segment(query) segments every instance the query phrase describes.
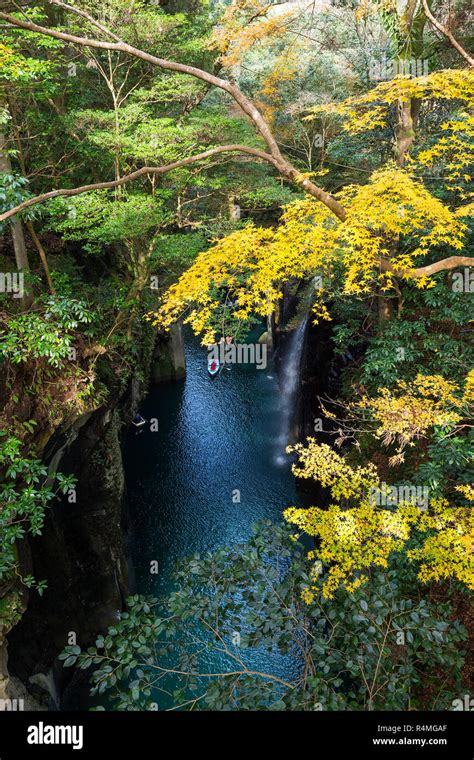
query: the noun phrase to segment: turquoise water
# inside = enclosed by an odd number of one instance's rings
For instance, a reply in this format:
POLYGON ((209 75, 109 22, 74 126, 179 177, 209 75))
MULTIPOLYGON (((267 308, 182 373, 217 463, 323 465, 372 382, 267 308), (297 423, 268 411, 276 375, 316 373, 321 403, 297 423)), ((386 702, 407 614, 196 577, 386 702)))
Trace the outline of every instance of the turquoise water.
MULTIPOLYGON (((281 411, 283 401, 272 364, 262 371, 251 365, 236 365, 212 379, 207 373, 207 351, 192 337, 186 344, 187 375, 185 380, 159 385, 151 390, 140 411, 146 420, 158 420, 158 432, 151 432, 149 424, 139 431, 131 431, 127 439, 124 455, 131 520, 131 553, 136 575, 136 593, 160 596, 172 588, 171 575, 174 564, 181 557, 244 541, 250 536, 252 525, 263 517, 278 522, 286 506, 301 504, 288 463, 282 464, 281 411), (159 575, 150 574, 150 563, 153 559, 159 562, 159 575)), ((256 651, 249 655, 254 666, 289 678, 297 666, 294 657, 256 651)), ((217 655, 210 653, 207 665, 211 668, 222 667, 217 655)))

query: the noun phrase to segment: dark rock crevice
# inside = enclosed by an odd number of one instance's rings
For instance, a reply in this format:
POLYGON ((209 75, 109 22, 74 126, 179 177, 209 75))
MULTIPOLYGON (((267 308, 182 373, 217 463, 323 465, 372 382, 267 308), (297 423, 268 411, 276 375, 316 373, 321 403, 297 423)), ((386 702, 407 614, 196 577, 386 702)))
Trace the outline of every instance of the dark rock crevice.
POLYGON ((97 635, 117 620, 118 613, 124 609, 133 576, 127 544, 128 516, 122 446, 126 431, 148 389, 149 381, 155 382, 168 376, 169 366, 175 364, 177 377, 185 372, 182 338, 180 330, 168 340, 160 339, 141 361, 141 367, 136 367, 125 392, 121 397, 57 430, 47 443, 43 456, 52 476, 57 471, 75 475, 77 482, 74 491, 57 500, 47 511, 42 535, 23 540, 19 548, 22 572, 47 581, 47 589, 41 597, 35 592, 24 593, 25 610, 20 622, 8 633, 8 669, 4 668, 10 696, 28 691, 38 709, 60 709, 66 705, 78 706, 69 683, 72 676, 77 691, 79 677, 60 665, 56 657, 66 645, 77 642, 81 647, 89 647, 97 635))

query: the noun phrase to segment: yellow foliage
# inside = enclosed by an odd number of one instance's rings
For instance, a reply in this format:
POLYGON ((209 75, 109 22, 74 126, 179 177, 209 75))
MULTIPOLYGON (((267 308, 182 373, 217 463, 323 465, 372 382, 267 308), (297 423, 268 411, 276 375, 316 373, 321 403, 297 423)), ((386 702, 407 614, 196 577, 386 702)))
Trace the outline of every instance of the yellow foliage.
MULTIPOLYGON (((311 585, 304 590, 303 598, 310 602, 319 592, 330 599, 340 586, 351 592, 367 581, 372 567, 387 567, 391 553, 403 550, 414 533, 421 539, 421 546, 406 549, 408 559, 419 563, 418 577, 422 582, 454 578, 474 590, 474 513, 471 508, 451 507, 446 499, 430 499, 429 511, 424 511, 412 501, 400 501, 396 507, 379 507, 373 493, 384 489, 372 464, 365 467, 352 467, 326 444, 317 444, 314 439, 309 439, 306 446, 299 444, 288 449, 298 454, 298 463, 293 466, 293 472, 298 477, 314 479, 330 490, 333 501, 327 509, 315 507, 304 509, 291 507, 284 512, 285 519, 308 535, 317 539, 317 548, 309 552, 308 558, 314 562, 311 573, 311 585), (326 564, 327 572, 321 581, 322 564, 326 564), (343 503, 348 499, 353 503, 349 507, 343 503)), ((426 383, 419 381, 420 391, 429 395, 441 386, 446 397, 451 397, 451 389, 437 378, 429 378, 426 383)), ((470 486, 458 486, 457 490, 470 500, 474 499, 474 488, 470 486)))
POLYGON ((468 501, 474 501, 474 484, 465 484, 456 486, 456 490, 462 494, 468 501))
POLYGON ((430 167, 442 164, 443 168, 443 173, 448 180, 446 184, 447 189, 458 192, 460 198, 464 200, 472 197, 472 193, 466 192, 464 183, 469 184, 472 178, 468 172, 470 171, 474 160, 474 115, 467 113, 461 113, 455 118, 443 123, 440 128, 445 134, 431 147, 419 153, 416 160, 419 165, 430 167))
MULTIPOLYGON (((252 223, 217 242, 207 251, 199 255, 195 263, 166 294, 158 314, 149 316, 155 325, 166 328, 183 315, 196 332, 206 332, 206 340, 211 337, 210 326, 213 314, 221 305, 215 294, 217 289, 225 291, 228 299, 238 303, 233 315, 245 321, 252 314, 265 316, 274 310, 281 296, 281 284, 292 278, 309 278, 322 273, 329 281, 335 263, 342 264, 345 272, 345 293, 368 293, 377 283, 388 289, 391 283, 390 275, 380 273, 380 257, 390 257, 393 238, 407 236, 416 241, 411 250, 390 258, 393 264, 403 270, 410 270, 418 257, 427 255, 435 246, 443 245, 458 250, 463 248, 463 237, 466 227, 461 218, 435 198, 407 172, 390 163, 374 173, 366 185, 351 185, 336 196, 347 208, 347 219, 342 223, 324 206, 309 196, 287 205, 277 229, 259 228, 252 223)), ((316 293, 315 317, 328 316, 323 303, 324 292, 316 293)), ((417 280, 417 286, 422 287, 428 284, 427 280, 417 280)))
POLYGON ((393 459, 397 464, 402 460, 401 453, 407 445, 412 445, 415 439, 425 436, 429 428, 436 426, 454 426, 470 413, 469 406, 469 398, 472 393, 472 371, 466 379, 466 388, 463 396, 458 385, 438 375, 425 376, 419 373, 412 382, 398 381, 394 390, 383 388, 379 389, 379 396, 372 398, 365 397, 352 407, 367 410, 378 424, 375 434, 386 447, 396 441, 399 455, 393 459))
POLYGON ((474 369, 471 369, 466 378, 465 384, 464 397, 464 401, 471 404, 474 403, 474 369))
POLYGON ((386 126, 389 108, 399 101, 408 101, 412 99, 461 100, 468 107, 474 103, 474 72, 467 69, 446 69, 433 72, 425 76, 419 77, 399 76, 381 83, 362 95, 349 98, 339 103, 324 104, 312 107, 307 118, 311 120, 323 112, 335 114, 344 118, 343 129, 355 134, 386 126))
MULTIPOLYGON (((434 247, 443 244, 458 250, 463 248, 463 236, 467 227, 451 210, 437 199, 407 172, 391 164, 373 173, 368 184, 347 186, 337 197, 348 210, 348 220, 341 228, 340 242, 343 246, 347 275, 345 292, 365 292, 372 278, 372 272, 381 257, 390 257, 393 264, 403 270, 408 270, 414 266, 416 257, 425 255, 434 247), (391 257, 391 245, 394 239, 404 235, 416 236, 418 245, 406 253, 391 257)), ((384 278, 390 284, 390 275, 384 278)), ((419 287, 427 284, 418 282, 419 287)))
POLYGON ((364 467, 353 468, 348 465, 343 457, 327 444, 318 444, 315 439, 310 437, 305 444, 298 444, 288 447, 287 452, 298 454, 298 463, 292 466, 293 474, 301 478, 309 478, 318 480, 323 487, 330 488, 332 497, 338 500, 351 498, 364 495, 370 488, 378 485, 379 479, 375 466, 371 463, 364 467))
POLYGON ((26 57, 20 52, 9 47, 0 42, 0 80, 13 81, 20 80, 32 79, 42 74, 44 75, 52 65, 49 61, 39 61, 33 58, 26 57))
POLYGON ((236 0, 227 9, 223 17, 222 25, 217 28, 211 40, 210 47, 220 51, 222 63, 226 66, 239 65, 247 52, 260 42, 272 39, 278 39, 287 33, 287 23, 296 13, 295 9, 282 12, 277 15, 268 15, 271 10, 271 3, 254 0, 236 0))
POLYGON ((419 579, 425 582, 432 580, 437 581, 454 577, 470 589, 474 589, 474 511, 470 507, 451 508, 446 500, 438 500, 431 503, 433 515, 422 515, 419 521, 420 530, 434 531, 432 535, 427 535, 421 548, 411 549, 406 553, 409 558, 420 562, 419 579))
POLYGON ((317 576, 311 589, 307 589, 307 594, 321 591, 326 598, 331 598, 340 586, 345 587, 350 593, 365 582, 368 570, 372 567, 387 567, 389 557, 392 552, 401 550, 410 536, 411 524, 419 518, 419 511, 416 507, 408 505, 399 508, 394 512, 378 508, 365 499, 355 509, 343 509, 338 505, 333 504, 327 509, 310 508, 306 509, 289 508, 284 513, 285 519, 291 524, 295 524, 308 535, 319 539, 319 548, 310 553, 310 559, 318 558, 321 562, 329 565, 328 573, 319 590, 317 576))
POLYGON ((282 52, 274 61, 270 72, 264 79, 261 86, 259 95, 264 101, 258 103, 261 112, 268 123, 272 125, 275 113, 282 103, 281 86, 294 80, 299 71, 300 65, 300 45, 294 44, 282 52))
POLYGON ((283 224, 276 229, 260 228, 251 224, 216 242, 211 249, 199 255, 195 263, 167 292, 159 312, 149 317, 155 325, 166 328, 189 310, 184 322, 190 323, 196 333, 206 332, 205 343, 208 341, 211 317, 220 304, 212 299, 210 293, 216 289, 228 289, 229 297, 237 306, 233 313, 234 317, 246 321, 252 314, 265 315, 271 313, 281 297, 281 283, 291 278, 303 278, 324 263, 326 247, 334 244, 336 225, 327 209, 319 204, 305 200, 289 206, 283 217, 283 224))
POLYGON ((16 59, 18 57, 16 53, 10 48, 1 43, 0 44, 0 69, 4 69, 9 67, 16 59))

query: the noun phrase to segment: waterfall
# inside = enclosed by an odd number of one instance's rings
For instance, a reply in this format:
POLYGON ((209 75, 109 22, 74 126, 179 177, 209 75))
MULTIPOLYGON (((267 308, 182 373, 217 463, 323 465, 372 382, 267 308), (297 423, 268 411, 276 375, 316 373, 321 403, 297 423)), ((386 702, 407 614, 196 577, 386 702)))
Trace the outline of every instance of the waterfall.
POLYGON ((288 344, 283 360, 283 365, 280 374, 281 400, 281 430, 278 440, 278 453, 276 460, 278 464, 283 464, 288 461, 285 455, 285 449, 289 442, 301 371, 301 364, 308 316, 307 315, 289 337, 288 344))

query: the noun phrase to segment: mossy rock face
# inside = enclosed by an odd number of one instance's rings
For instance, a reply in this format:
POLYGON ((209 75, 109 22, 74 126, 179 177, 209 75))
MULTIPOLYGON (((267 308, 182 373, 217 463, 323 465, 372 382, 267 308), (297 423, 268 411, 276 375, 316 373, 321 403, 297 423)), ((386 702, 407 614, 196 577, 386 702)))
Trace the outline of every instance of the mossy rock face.
POLYGON ((0 598, 0 700, 10 699, 9 689, 10 677, 8 667, 7 642, 7 635, 21 619, 25 606, 21 595, 18 591, 14 590, 6 593, 0 598))
POLYGON ((158 339, 154 352, 151 367, 151 382, 155 384, 168 381, 181 379, 185 377, 186 371, 184 344, 181 325, 177 324, 172 327, 169 333, 166 337, 158 339))
POLYGON ((163 382, 174 378, 175 376, 174 365, 170 354, 163 350, 157 358, 155 355, 152 368, 152 383, 158 383, 163 382))
POLYGON ((0 646, 1 646, 6 635, 20 620, 24 607, 21 596, 17 591, 11 591, 0 599, 0 646))

